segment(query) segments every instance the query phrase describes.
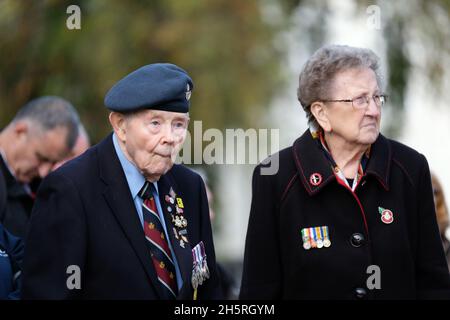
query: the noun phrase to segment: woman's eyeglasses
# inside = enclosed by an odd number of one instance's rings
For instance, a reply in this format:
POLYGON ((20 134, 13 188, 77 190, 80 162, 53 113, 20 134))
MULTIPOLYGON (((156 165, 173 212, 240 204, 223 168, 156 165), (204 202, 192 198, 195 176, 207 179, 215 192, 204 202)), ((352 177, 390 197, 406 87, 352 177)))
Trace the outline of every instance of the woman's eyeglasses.
POLYGON ((365 109, 369 106, 370 102, 371 97, 372 98, 375 103, 377 107, 381 107, 385 104, 387 99, 387 95, 373 95, 372 97, 366 96, 365 95, 352 99, 347 99, 331 100, 333 99, 318 100, 321 102, 351 102, 354 108, 357 109, 365 109))

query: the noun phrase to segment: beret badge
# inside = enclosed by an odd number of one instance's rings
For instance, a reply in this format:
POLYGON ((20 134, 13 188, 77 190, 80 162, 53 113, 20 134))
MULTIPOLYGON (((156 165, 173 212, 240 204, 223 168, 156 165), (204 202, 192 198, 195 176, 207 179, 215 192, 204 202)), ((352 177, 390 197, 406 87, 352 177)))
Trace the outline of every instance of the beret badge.
POLYGON ((186 96, 186 100, 187 100, 189 101, 191 96, 191 92, 192 92, 190 88, 189 84, 187 84, 186 89, 186 94, 185 92, 186 96))

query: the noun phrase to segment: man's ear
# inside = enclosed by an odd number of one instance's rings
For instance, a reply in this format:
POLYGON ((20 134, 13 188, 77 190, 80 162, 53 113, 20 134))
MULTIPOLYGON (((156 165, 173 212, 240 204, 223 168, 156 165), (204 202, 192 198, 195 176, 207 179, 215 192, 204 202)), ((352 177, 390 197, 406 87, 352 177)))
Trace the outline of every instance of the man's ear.
POLYGON ((30 128, 30 124, 26 121, 20 120, 13 124, 13 130, 16 136, 21 137, 19 136, 27 137, 31 127, 30 128))
POLYGON ((311 112, 318 123, 322 129, 326 132, 331 132, 332 129, 331 126, 328 116, 327 108, 323 102, 313 102, 310 108, 311 112))
POLYGON ((109 119, 110 123, 112 126, 115 133, 121 142, 125 142, 126 140, 126 121, 125 116, 121 113, 115 112, 111 112, 109 115, 109 119))

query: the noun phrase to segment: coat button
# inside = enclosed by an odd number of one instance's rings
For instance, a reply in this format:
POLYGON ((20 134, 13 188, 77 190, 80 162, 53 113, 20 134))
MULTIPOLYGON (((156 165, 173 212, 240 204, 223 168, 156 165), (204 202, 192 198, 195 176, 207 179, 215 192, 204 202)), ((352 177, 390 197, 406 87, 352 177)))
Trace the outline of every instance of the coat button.
POLYGON ((357 248, 358 247, 362 246, 365 240, 364 235, 360 233, 353 233, 350 240, 352 246, 357 248))
POLYGON ((366 297, 367 293, 367 291, 363 288, 356 288, 355 291, 355 295, 357 299, 364 299, 366 297))

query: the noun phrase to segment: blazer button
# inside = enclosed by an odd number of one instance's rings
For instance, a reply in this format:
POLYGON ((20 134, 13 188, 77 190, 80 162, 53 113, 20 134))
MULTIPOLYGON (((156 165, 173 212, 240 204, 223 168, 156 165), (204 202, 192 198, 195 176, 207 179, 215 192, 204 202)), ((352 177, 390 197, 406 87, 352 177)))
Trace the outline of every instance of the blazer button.
POLYGON ((364 299, 366 297, 367 293, 367 291, 363 288, 356 288, 355 291, 355 295, 357 299, 364 299))
POLYGON ((350 241, 352 246, 356 248, 362 246, 365 240, 363 234, 359 233, 354 233, 351 237, 350 241))

